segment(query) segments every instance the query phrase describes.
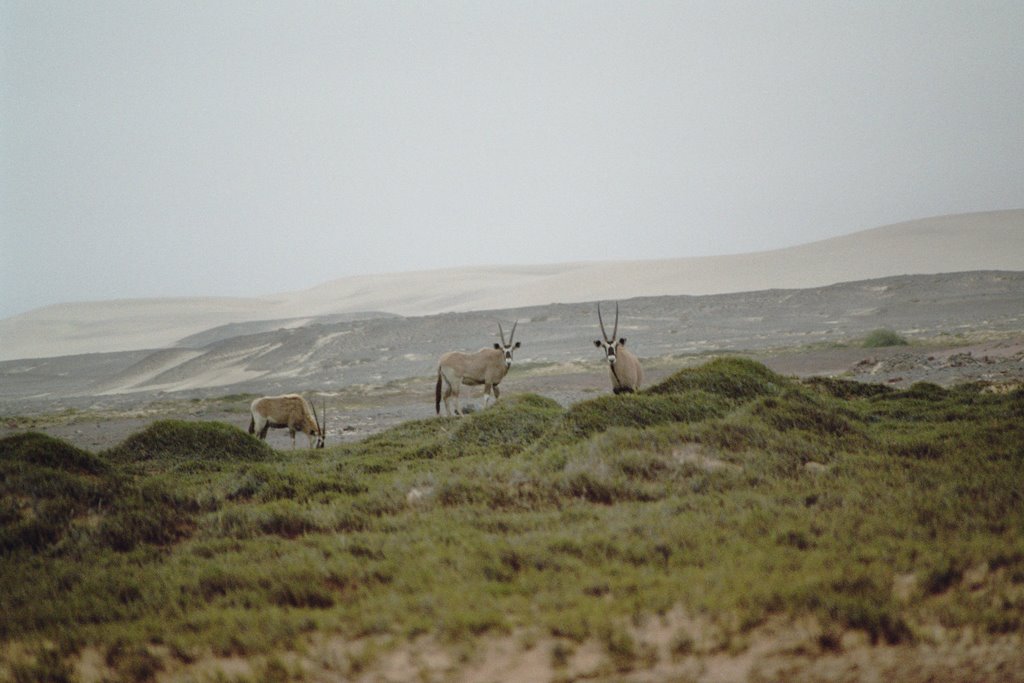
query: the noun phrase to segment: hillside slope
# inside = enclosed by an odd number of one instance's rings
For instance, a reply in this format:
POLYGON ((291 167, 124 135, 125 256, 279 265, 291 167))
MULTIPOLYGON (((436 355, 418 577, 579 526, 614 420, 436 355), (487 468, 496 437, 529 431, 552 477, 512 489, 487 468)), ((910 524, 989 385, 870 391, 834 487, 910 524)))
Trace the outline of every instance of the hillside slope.
MULTIPOLYGON (((475 350, 496 340, 496 322, 519 320, 516 337, 522 343, 510 381, 514 383, 528 368, 569 367, 598 360, 591 342, 598 334, 594 303, 574 303, 410 317, 388 317, 340 322, 321 319, 301 327, 272 329, 239 327, 237 336, 222 330, 179 348, 0 362, 0 411, 23 412, 29 401, 51 401, 74 396, 107 397, 174 392, 279 393, 290 391, 337 391, 344 388, 379 386, 434 374, 438 357, 447 349, 475 350)), ((912 339, 931 340, 963 334, 996 336, 1024 330, 1024 272, 975 272, 885 278, 806 289, 775 290, 693 297, 685 296, 642 297, 622 301, 620 331, 641 359, 665 359, 731 351, 753 351, 851 343, 877 328, 892 328, 912 339)))
POLYGON ((342 278, 307 290, 247 299, 208 298, 141 300, 59 304, 0 321, 0 360, 170 347, 185 338, 226 324, 276 320, 279 327, 300 327, 314 317, 369 311, 418 316, 451 311, 483 310, 645 296, 718 294, 768 289, 821 287, 834 283, 898 275, 989 270, 1024 271, 1024 213, 1023 209, 931 218, 877 228, 796 247, 765 252, 714 257, 522 266, 489 266, 342 278))

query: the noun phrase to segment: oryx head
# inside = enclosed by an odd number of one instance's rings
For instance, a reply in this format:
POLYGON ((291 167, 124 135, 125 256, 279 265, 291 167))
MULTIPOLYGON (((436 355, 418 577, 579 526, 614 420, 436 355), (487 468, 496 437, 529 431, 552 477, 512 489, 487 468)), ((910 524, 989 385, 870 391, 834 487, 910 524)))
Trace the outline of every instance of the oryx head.
POLYGON ((494 349, 499 350, 503 350, 506 369, 511 366, 513 359, 513 351, 521 346, 520 341, 513 344, 514 334, 518 321, 515 321, 507 343, 506 343, 503 331, 500 322, 498 323, 500 339, 502 344, 494 343, 494 349))
POLYGON ((325 428, 326 424, 326 403, 324 399, 322 405, 323 419, 323 423, 320 422, 320 419, 315 409, 315 405, 311 402, 309 404, 313 411, 313 415, 315 423, 315 431, 310 430, 310 436, 316 436, 316 441, 315 448, 319 449, 325 447, 325 436, 326 432, 325 428))
POLYGON ((598 314, 600 327, 602 334, 602 339, 594 340, 594 345, 599 348, 603 348, 605 352, 606 358, 613 367, 616 362, 616 350, 618 346, 624 346, 626 342, 625 338, 616 339, 619 314, 618 303, 616 303, 615 320, 612 335, 609 337, 606 332, 601 314, 600 303, 598 303, 598 314))

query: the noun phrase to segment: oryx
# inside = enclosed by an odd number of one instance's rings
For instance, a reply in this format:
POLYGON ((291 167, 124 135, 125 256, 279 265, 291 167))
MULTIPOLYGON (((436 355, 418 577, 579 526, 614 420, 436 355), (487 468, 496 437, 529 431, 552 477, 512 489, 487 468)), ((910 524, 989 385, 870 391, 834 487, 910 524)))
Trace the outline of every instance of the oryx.
POLYGON ((326 408, 324 403, 324 421, 322 425, 313 406, 298 394, 288 394, 286 395, 256 398, 251 405, 251 420, 248 430, 250 434, 257 433, 260 439, 265 439, 269 428, 288 428, 292 441, 292 447, 294 450, 296 432, 308 434, 310 447, 323 448, 325 443, 326 408))
POLYGON ((612 336, 608 336, 605 330, 601 316, 600 303, 598 303, 598 315, 602 338, 594 341, 595 346, 604 349, 606 359, 609 364, 614 394, 631 393, 638 390, 643 381, 643 371, 638 359, 634 354, 625 348, 626 338, 616 339, 619 314, 618 302, 616 305, 615 321, 612 336))
POLYGON ((449 404, 449 398, 455 396, 455 414, 462 415, 459 391, 462 384, 471 386, 484 384, 484 407, 486 408, 491 395, 496 402, 500 394, 498 385, 508 371, 513 361, 513 351, 521 346, 520 342, 512 343, 518 321, 513 325, 507 344, 500 323, 498 325, 501 344, 494 343, 493 348, 485 348, 471 354, 456 351, 445 353, 439 360, 435 393, 435 412, 440 415, 440 405, 442 398, 442 383, 444 386, 443 396, 446 412, 450 417, 452 413, 449 404))

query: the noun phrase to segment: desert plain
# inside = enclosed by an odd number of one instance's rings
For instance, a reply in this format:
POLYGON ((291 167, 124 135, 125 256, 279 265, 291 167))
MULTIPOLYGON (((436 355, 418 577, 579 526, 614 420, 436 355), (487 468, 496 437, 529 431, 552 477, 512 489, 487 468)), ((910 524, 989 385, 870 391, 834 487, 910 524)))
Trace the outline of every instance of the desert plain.
MULTIPOLYGON (((249 332, 246 325, 233 325, 183 340, 174 348, 1 361, 0 436, 32 428, 92 450, 109 448, 154 419, 222 420, 244 429, 249 425, 248 405, 255 396, 299 392, 327 410, 327 444, 356 440, 401 422, 435 415, 436 360, 447 350, 473 351, 497 341, 499 322, 523 344, 500 388, 503 396, 534 392, 567 405, 611 391, 609 372, 593 342, 599 335, 596 301, 410 317, 385 315, 341 321, 316 320, 294 327, 249 332)), ((961 273, 897 276, 812 288, 694 296, 637 297, 620 301, 619 335, 642 360, 648 384, 717 356, 741 354, 758 360, 780 374, 802 377, 821 375, 906 387, 918 381, 946 385, 979 381, 1012 387, 1024 380, 1024 272, 977 271, 961 273), (907 345, 864 349, 866 336, 881 329, 894 331, 907 345)), ((481 387, 464 387, 462 400, 469 410, 483 408, 481 387)), ((283 429, 268 435, 274 447, 291 447, 283 429)), ((614 323, 614 308, 605 301, 608 328, 614 323)))
MULTIPOLYGON (((474 351, 497 342, 499 322, 523 344, 500 388, 503 393, 535 392, 567 405, 610 389, 609 374, 592 342, 598 335, 597 304, 602 301, 611 327, 615 301, 621 306, 619 335, 644 362, 648 383, 719 354, 748 354, 782 374, 839 376, 904 387, 921 380, 945 386, 964 381, 1019 382, 1024 346, 1024 209, 928 218, 774 251, 718 257, 475 268, 344 278, 309 289, 250 299, 131 300, 59 304, 0 321, 0 436, 33 427, 93 450, 108 447, 155 418, 220 419, 247 428, 249 403, 255 396, 299 392, 328 407, 328 442, 351 441, 405 420, 433 416, 437 358, 448 350, 474 351), (908 346, 863 350, 864 337, 878 329, 889 329, 908 341, 908 346)), ((479 388, 465 388, 469 407, 481 406, 479 388)), ((282 435, 271 431, 271 444, 283 446, 282 435)))

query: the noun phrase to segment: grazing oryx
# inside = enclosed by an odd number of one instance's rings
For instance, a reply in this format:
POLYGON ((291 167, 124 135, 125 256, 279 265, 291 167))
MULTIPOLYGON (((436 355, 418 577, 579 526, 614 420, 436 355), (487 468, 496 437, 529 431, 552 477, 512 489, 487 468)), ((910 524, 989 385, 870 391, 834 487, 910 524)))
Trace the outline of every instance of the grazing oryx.
POLYGON ((609 364, 614 394, 637 392, 643 380, 643 371, 638 359, 634 354, 625 348, 626 338, 616 339, 619 313, 617 302, 614 329, 610 338, 606 333, 601 316, 600 303, 598 303, 598 316, 603 339, 594 340, 595 347, 604 348, 607 360, 609 364))
POLYGON ((324 448, 325 439, 326 409, 324 404, 324 423, 321 424, 314 408, 302 396, 295 394, 258 398, 251 403, 251 420, 248 430, 250 434, 258 433, 259 439, 265 439, 269 428, 288 428, 292 441, 292 448, 295 448, 296 431, 308 434, 310 448, 314 448, 314 438, 316 448, 324 448))
POLYGON ((513 358, 513 351, 521 346, 520 342, 513 342, 517 321, 513 325, 507 344, 500 323, 498 324, 501 344, 494 343, 493 348, 485 348, 475 353, 469 354, 455 351, 446 353, 439 359, 438 374, 435 392, 435 410, 440 415, 440 405, 442 398, 442 384, 445 384, 443 395, 446 412, 451 417, 452 412, 449 406, 449 398, 454 395, 455 403, 455 414, 462 416, 462 412, 459 394, 461 383, 470 386, 484 384, 484 407, 486 408, 491 395, 497 401, 500 393, 498 385, 510 368, 513 358))

